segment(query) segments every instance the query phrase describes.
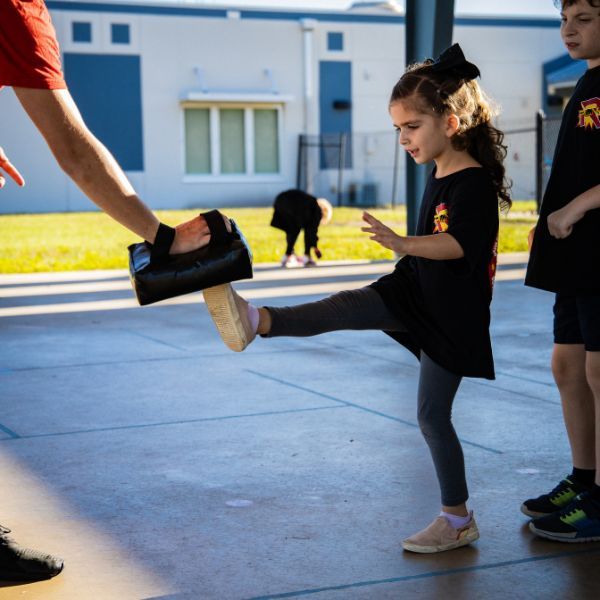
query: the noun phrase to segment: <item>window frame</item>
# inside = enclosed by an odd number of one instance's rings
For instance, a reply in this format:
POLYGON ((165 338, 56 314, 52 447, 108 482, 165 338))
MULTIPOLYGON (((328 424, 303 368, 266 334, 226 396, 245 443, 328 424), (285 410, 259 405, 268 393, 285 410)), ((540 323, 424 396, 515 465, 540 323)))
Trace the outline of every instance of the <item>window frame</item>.
POLYGON ((181 151, 182 179, 183 183, 236 183, 259 182, 278 182, 283 181, 283 167, 282 163, 283 151, 283 107, 281 103, 259 102, 230 102, 184 101, 181 105, 181 151), (202 174, 186 173, 186 142, 185 111, 189 109, 209 109, 211 168, 211 173, 202 174), (244 113, 244 138, 245 172, 237 174, 221 174, 221 168, 220 117, 218 112, 222 109, 242 109, 244 113), (278 173, 255 173, 255 154, 254 150, 255 132, 254 113, 255 109, 268 109, 277 111, 277 129, 278 173))

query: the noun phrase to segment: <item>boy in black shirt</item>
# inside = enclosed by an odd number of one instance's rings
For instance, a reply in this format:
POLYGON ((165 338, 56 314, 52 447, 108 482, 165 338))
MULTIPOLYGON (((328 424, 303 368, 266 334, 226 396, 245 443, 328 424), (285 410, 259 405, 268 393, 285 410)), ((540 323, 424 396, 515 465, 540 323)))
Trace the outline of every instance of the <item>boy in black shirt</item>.
POLYGON ((600 472, 596 471, 600 458, 600 280, 598 273, 600 262, 600 244, 597 239, 600 228, 600 0, 555 0, 561 10, 561 35, 571 58, 587 60, 588 69, 580 80, 564 112, 551 173, 533 240, 525 284, 557 293, 554 308, 554 342, 552 371, 560 392, 565 422, 572 453, 573 471, 550 492, 524 502, 520 510, 534 518, 529 527, 537 535, 558 541, 573 542, 600 540, 600 472))

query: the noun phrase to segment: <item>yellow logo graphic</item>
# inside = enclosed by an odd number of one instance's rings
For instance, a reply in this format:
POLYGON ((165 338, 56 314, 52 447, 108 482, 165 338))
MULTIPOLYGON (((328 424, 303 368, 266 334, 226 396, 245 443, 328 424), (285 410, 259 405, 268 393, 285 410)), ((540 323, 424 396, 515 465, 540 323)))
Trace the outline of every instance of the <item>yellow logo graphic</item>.
POLYGON ((578 127, 594 129, 600 129, 600 98, 596 97, 581 102, 581 109, 579 112, 579 118, 577 126, 578 127))
POLYGON ((442 233, 448 230, 448 208, 445 203, 441 203, 435 207, 434 224, 434 228, 433 233, 442 233))

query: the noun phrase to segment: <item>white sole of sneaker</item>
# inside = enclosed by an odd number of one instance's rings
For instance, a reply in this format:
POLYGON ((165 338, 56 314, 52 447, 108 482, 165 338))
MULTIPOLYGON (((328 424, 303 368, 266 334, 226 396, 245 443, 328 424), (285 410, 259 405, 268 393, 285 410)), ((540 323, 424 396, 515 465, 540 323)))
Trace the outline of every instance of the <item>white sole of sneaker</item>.
POLYGON ((247 309, 245 302, 236 302, 236 295, 230 284, 223 284, 202 290, 207 308, 225 344, 233 351, 240 352, 244 350, 256 335, 252 331, 247 315, 241 312, 247 309))
POLYGON ((562 535, 558 534, 554 534, 543 531, 536 528, 532 522, 529 525, 530 530, 536 535, 543 538, 554 541, 566 543, 580 543, 600 541, 600 536, 593 536, 582 538, 565 537, 565 534, 562 535))
POLYGON ((409 543, 403 540, 402 545, 403 549, 411 552, 420 553, 436 553, 454 549, 468 545, 478 540, 480 536, 478 531, 475 531, 466 535, 461 539, 451 543, 437 546, 421 546, 409 543))
MULTIPOLYGON (((523 504, 520 508, 521 512, 525 515, 531 518, 537 518, 545 516, 552 513, 545 513, 532 511, 527 508, 525 504, 523 504)), ((561 510, 558 507, 557 510, 561 510)))

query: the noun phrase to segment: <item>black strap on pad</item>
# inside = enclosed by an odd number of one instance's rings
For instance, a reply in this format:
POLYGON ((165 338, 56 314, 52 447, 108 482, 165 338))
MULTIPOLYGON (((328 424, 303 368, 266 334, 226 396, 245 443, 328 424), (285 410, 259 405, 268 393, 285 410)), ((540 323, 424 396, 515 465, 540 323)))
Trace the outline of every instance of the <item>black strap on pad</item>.
POLYGON ((205 220, 209 228, 211 236, 209 244, 212 245, 220 244, 229 241, 231 235, 227 230, 222 214, 217 210, 215 209, 205 213, 201 213, 201 215, 205 220))
POLYGON ((155 261, 164 259, 164 258, 168 257, 170 249, 175 238, 176 233, 175 229, 162 223, 160 223, 156 234, 154 243, 151 246, 151 260, 155 261))

